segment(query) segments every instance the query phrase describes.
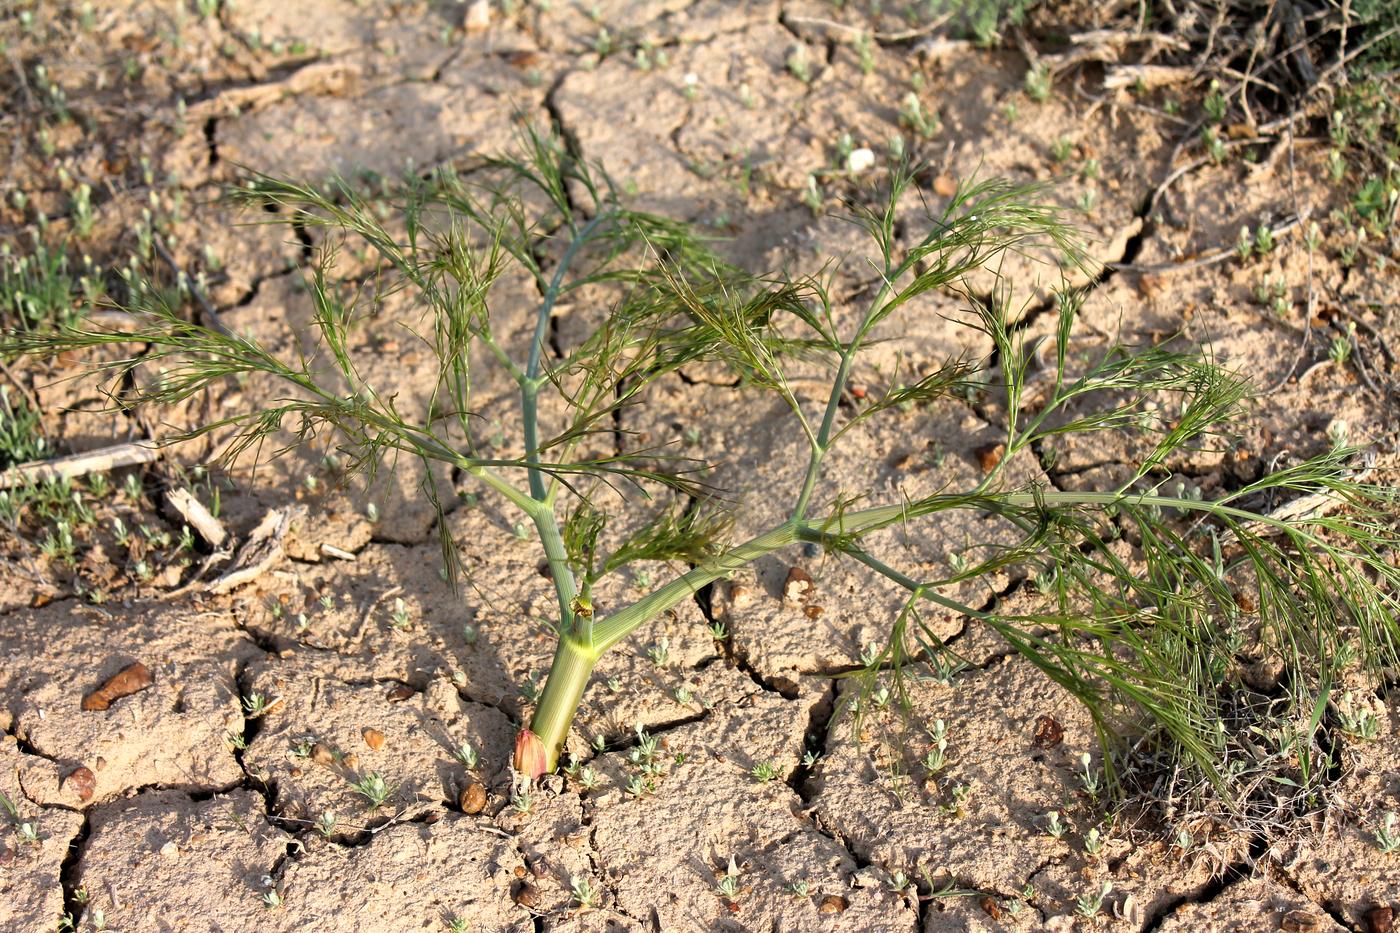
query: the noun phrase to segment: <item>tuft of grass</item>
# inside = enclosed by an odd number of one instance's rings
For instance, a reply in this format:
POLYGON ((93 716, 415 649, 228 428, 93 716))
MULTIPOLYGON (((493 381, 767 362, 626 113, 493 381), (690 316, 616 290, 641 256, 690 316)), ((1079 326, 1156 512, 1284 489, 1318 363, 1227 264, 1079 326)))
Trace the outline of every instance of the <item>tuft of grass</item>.
MULTIPOLYGON (((232 431, 226 455, 332 437, 342 472, 371 474, 396 456, 445 464, 518 510, 520 536, 537 542, 555 589, 557 651, 530 722, 517 739, 515 765, 529 779, 554 768, 597 658, 642 625, 759 558, 797 545, 818 548, 903 586, 909 598, 864 662, 867 687, 858 709, 909 708, 909 673, 945 653, 923 613, 928 604, 985 627, 1085 706, 1105 752, 1091 790, 1114 789, 1129 751, 1230 794, 1241 785, 1228 753, 1237 715, 1234 660, 1247 639, 1278 654, 1302 724, 1290 743, 1310 750, 1330 683, 1400 662, 1400 571, 1388 561, 1398 537, 1384 511, 1394 494, 1355 478, 1356 450, 1338 446, 1209 499, 1171 485, 1171 464, 1199 449, 1222 449, 1247 413, 1250 385, 1192 346, 1110 344, 1090 354, 1076 346, 1080 293, 1065 286, 1056 297, 1045 352, 1030 344, 998 267, 1011 254, 1083 266, 1077 234, 1039 188, 994 179, 969 181, 911 226, 898 214, 916 170, 900 166, 851 217, 872 245, 879 288, 840 312, 818 276, 752 276, 722 261, 691 227, 627 208, 601 170, 574 160, 557 139, 526 129, 516 152, 464 178, 445 168, 389 192, 390 209, 341 180, 322 188, 258 175, 235 192, 267 221, 326 231, 306 278, 312 322, 295 354, 191 322, 170 290, 133 288, 134 330, 115 332, 82 320, 5 333, 0 353, 46 355, 139 346, 98 367, 117 381, 137 365, 165 368, 162 381, 137 381, 124 403, 157 406, 184 401, 229 378, 259 377, 283 390, 264 405, 195 430, 232 431), (723 494, 694 452, 651 447, 593 454, 595 437, 615 435, 614 416, 694 361, 727 367, 751 396, 777 399, 806 450, 806 466, 784 519, 745 541, 733 541, 723 494), (974 396, 994 403, 1003 455, 973 484, 884 502, 862 487, 825 502, 816 497, 829 455, 859 425, 974 396), (933 292, 962 296, 968 309, 960 321, 992 344, 989 363, 959 357, 849 402, 848 388, 881 326, 909 314, 917 297, 933 292), (411 417, 367 375, 354 351, 353 328, 393 291, 407 291, 430 314, 419 336, 439 368, 429 416, 411 417), (959 514, 994 516, 1016 533, 1012 543, 970 545, 946 571, 916 576, 877 557, 865 544, 872 534, 959 514), (1126 480, 1113 488, 1062 490, 1014 479, 1006 465, 1064 441, 1123 435, 1135 450, 1126 480), (488 365, 518 386, 523 454, 511 457, 478 412, 473 388, 488 365), (970 607, 947 595, 948 585, 1007 572, 1037 580, 1041 603, 1018 609, 970 607), (596 582, 642 561, 687 565, 627 604, 600 611, 590 596, 596 582), (560 303, 599 286, 614 295, 576 344, 548 353, 549 323, 560 303), (524 340, 506 341, 497 283, 512 269, 532 278, 542 296, 524 340), (338 284, 335 261, 344 242, 372 251, 382 266, 374 291, 354 297, 338 284), (824 366, 831 387, 816 405, 793 387, 795 367, 824 366), (1320 512, 1268 513, 1268 502, 1289 497, 1318 497, 1336 508, 1320 512), (621 537, 603 531, 636 502, 650 503, 621 537), (968 284, 974 274, 999 279, 989 294, 968 284), (563 413, 546 431, 541 398, 563 413), (1135 559, 1124 558, 1118 539, 1131 541, 1135 559)), ((664 770, 639 732, 631 794, 648 793, 664 770)), ((460 547, 440 520, 448 579, 461 578, 460 547)), ((442 499, 430 478, 425 493, 435 505, 442 499)))

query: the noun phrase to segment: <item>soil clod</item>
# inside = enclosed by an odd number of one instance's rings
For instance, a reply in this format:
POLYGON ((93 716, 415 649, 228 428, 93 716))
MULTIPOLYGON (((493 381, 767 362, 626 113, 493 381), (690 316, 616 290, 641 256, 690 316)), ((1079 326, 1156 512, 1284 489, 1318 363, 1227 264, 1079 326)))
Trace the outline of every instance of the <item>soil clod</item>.
POLYGON ((153 683, 153 678, 147 667, 139 661, 127 666, 82 700, 81 707, 84 711, 105 711, 117 700, 129 696, 147 688, 153 683))
POLYGON ((1286 933, 1317 933, 1321 928, 1321 924, 1318 918, 1310 912, 1303 910, 1293 910, 1285 914, 1280 921, 1280 929, 1286 933))

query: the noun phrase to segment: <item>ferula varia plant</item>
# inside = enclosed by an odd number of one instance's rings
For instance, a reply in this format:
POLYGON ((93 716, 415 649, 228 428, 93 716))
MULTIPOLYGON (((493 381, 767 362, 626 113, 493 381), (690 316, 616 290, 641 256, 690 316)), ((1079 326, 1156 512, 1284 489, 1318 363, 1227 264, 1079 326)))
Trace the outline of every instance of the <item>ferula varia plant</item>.
MULTIPOLYGON (((1234 660, 1246 635, 1285 657, 1289 684, 1323 698, 1344 664, 1375 671, 1396 663, 1398 571, 1386 558, 1396 538, 1382 511, 1384 492, 1354 478, 1356 451, 1338 447, 1209 500, 1167 487, 1167 461, 1222 435, 1244 414, 1248 385, 1190 348, 1111 346, 1092 355, 1070 350, 1080 295, 1066 288, 1049 307, 1058 327, 1037 356, 1001 302, 970 293, 970 275, 991 276, 1007 253, 1082 261, 1073 232, 1036 189, 994 180, 965 184, 909 238, 895 212, 910 199, 913 172, 894 171, 873 206, 851 208, 874 248, 877 282, 855 310, 837 306, 818 277, 754 277, 721 260, 685 225, 628 209, 600 171, 574 159, 552 138, 527 131, 516 156, 490 161, 464 176, 445 171, 406 181, 385 206, 339 181, 321 189, 260 176, 235 190, 264 219, 323 234, 306 279, 314 316, 297 352, 279 354, 247 337, 191 322, 189 310, 149 301, 128 310, 138 323, 111 332, 85 322, 8 333, 6 353, 52 354, 106 347, 135 349, 104 365, 118 378, 139 364, 163 370, 162 378, 117 381, 120 405, 176 404, 227 377, 269 377, 285 389, 261 410, 238 413, 206 429, 232 430, 231 454, 270 441, 281 447, 332 428, 344 465, 369 471, 391 454, 446 464, 510 502, 537 538, 557 595, 557 652, 532 717, 517 736, 515 768, 532 778, 554 769, 596 661, 630 632, 759 558, 801 543, 862 564, 909 593, 870 671, 936 661, 940 643, 919 612, 926 602, 988 628, 1086 706, 1104 743, 1127 733, 1218 780, 1226 735, 1223 707, 1234 660), (589 456, 589 439, 618 430, 613 418, 682 366, 700 361, 730 366, 746 391, 781 398, 809 455, 800 485, 764 494, 791 497, 786 519, 746 540, 729 540, 725 496, 691 461, 662 449, 589 456), (825 502, 816 493, 829 453, 859 424, 917 405, 953 404, 978 393, 996 400, 1005 453, 971 487, 878 503, 865 489, 825 502), (879 325, 914 311, 916 297, 936 290, 967 299, 969 325, 983 330, 993 349, 986 359, 952 359, 926 375, 853 398, 848 386, 879 325), (353 327, 396 289, 427 309, 430 326, 415 336, 437 357, 437 396, 424 417, 404 415, 391 389, 368 382, 351 349, 353 327), (1016 541, 971 549, 946 578, 920 578, 888 564, 862 546, 871 533, 953 512, 994 514, 1016 530, 1016 541), (1113 488, 1075 491, 1013 481, 1004 466, 1069 434, 1131 433, 1146 445, 1128 480, 1113 488), (482 436, 472 393, 493 366, 517 385, 524 455, 512 459, 482 436), (946 595, 947 584, 1011 570, 1036 584, 1038 607, 1016 613, 963 605, 946 595), (599 580, 638 560, 689 565, 628 605, 595 610, 591 594, 599 580), (540 299, 520 346, 503 339, 497 284, 512 265, 535 280, 540 299), (654 514, 602 554, 630 486, 700 504, 654 514), (341 248, 367 251, 379 265, 358 305, 347 301, 334 264, 341 248), (550 345, 551 319, 564 301, 578 306, 603 294, 607 305, 573 313, 592 329, 567 348, 550 345), (831 385, 816 405, 796 392, 790 375, 798 363, 825 366, 831 385), (1303 494, 1339 501, 1312 513, 1269 512, 1274 500, 1303 494), (1041 381, 1032 403, 1026 390, 1036 367, 1041 381), (564 412, 550 432, 541 410, 564 412), (1115 538, 1136 546, 1128 559, 1115 538)), ((456 579, 459 547, 440 520, 446 564, 456 579)), ((907 706, 905 679, 895 677, 894 697, 907 706)))

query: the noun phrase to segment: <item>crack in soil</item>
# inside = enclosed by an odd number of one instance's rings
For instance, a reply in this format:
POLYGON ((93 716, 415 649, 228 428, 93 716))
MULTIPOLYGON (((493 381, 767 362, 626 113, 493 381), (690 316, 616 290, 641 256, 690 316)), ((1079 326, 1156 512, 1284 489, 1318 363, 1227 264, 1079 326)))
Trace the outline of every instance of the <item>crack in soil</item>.
POLYGON ((785 781, 803 802, 804 806, 811 806, 815 794, 808 788, 816 764, 827 751, 835 716, 836 679, 832 678, 826 683, 821 699, 812 707, 807 726, 803 734, 803 757, 785 781))
POLYGON ((83 914, 86 900, 78 897, 80 866, 91 832, 91 810, 82 814, 83 822, 68 844, 68 851, 60 865, 59 880, 63 895, 63 908, 65 917, 71 918, 72 924, 70 928, 76 930, 78 922, 83 914))

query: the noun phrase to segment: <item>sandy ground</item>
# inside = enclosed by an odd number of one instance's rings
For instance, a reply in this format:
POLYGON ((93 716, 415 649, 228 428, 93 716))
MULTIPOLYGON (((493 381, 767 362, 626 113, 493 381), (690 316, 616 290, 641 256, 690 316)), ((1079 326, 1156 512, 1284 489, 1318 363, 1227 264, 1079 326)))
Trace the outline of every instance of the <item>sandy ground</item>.
MULTIPOLYGON (((110 574, 113 599, 92 606, 23 542, 10 542, 0 602, 0 788, 38 839, 0 838, 0 929, 50 931, 66 911, 83 931, 436 930, 458 917, 466 930, 1376 930, 1400 899, 1400 854, 1381 854, 1373 832, 1400 803, 1400 712, 1390 691, 1373 699, 1380 735, 1368 742, 1339 735, 1330 809, 1269 838, 1104 815, 1081 788, 1080 753, 1099 754, 1086 713, 1026 663, 954 615, 934 623, 973 663, 950 681, 914 684, 918 721, 947 723, 950 763, 934 776, 920 764, 929 739, 877 710, 855 727, 830 715, 864 646, 878 639, 902 598, 872 574, 793 548, 635 634, 600 664, 569 745, 598 779, 547 778, 523 814, 509 802, 510 737, 529 707, 519 686, 548 669, 551 592, 506 503, 485 494, 457 505, 446 519, 472 574, 472 588, 455 596, 441 578, 437 528, 410 469, 392 471, 370 489, 307 488, 314 457, 277 462, 224 496, 223 521, 242 539, 270 509, 304 506, 278 564, 233 593, 169 595, 189 574, 178 568, 139 584, 100 554, 87 569, 110 574), (670 765, 649 794, 626 794, 637 727, 658 738, 670 765), (136 661, 147 670, 138 691, 94 712, 81 699, 136 661), (350 783, 375 771, 390 785, 385 804, 370 811, 350 783), (1101 915, 1081 918, 1075 904, 1111 883, 1101 915), (793 566, 815 581, 799 600, 783 594, 793 566), (732 861, 740 877, 736 898, 716 893, 732 861), (470 771, 451 754, 464 741, 481 752, 470 771), (598 891, 596 908, 579 909, 574 882, 598 891), (1045 832, 1051 809, 1069 826, 1062 839, 1045 832), (253 717, 239 699, 255 693, 270 706, 253 717), (647 657, 664 636, 670 649, 664 666, 647 657)), ((77 178, 100 178, 92 243, 123 243, 146 204, 174 217, 168 238, 177 263, 207 271, 208 294, 227 326, 288 347, 310 312, 292 265, 306 245, 234 220, 216 195, 241 169, 311 178, 367 170, 389 174, 501 149, 520 119, 556 120, 571 145, 627 183, 637 206, 697 222, 733 239, 720 247, 754 268, 806 268, 842 256, 832 289, 844 302, 871 279, 850 225, 802 205, 809 174, 829 168, 841 133, 885 156, 905 95, 916 92, 943 127, 918 145, 933 186, 979 173, 1028 180, 1067 176, 1050 196, 1069 205, 1096 198, 1082 222, 1107 270, 1085 304, 1082 339, 1148 341, 1183 331, 1264 388, 1241 457, 1191 456, 1172 468, 1209 493, 1287 452, 1315 453, 1338 422, 1392 450, 1396 411, 1372 388, 1394 364, 1363 339, 1369 375, 1327 362, 1327 345, 1349 315, 1397 345, 1395 272, 1337 261, 1322 139, 1273 134, 1222 165, 1175 150, 1190 122, 1164 105, 1198 106, 1191 85, 1137 95, 1102 88, 1103 67, 1091 62, 1041 104, 1025 96, 1022 53, 898 37, 859 50, 851 27, 897 33, 904 21, 850 5, 704 0, 500 5, 239 0, 206 19, 177 4, 94 2, 92 27, 36 47, 79 120, 50 129, 51 156, 30 137, 8 140, 7 191, 25 190, 30 207, 1 215, 9 237, 44 209, 59 227, 72 220, 56 164, 77 178), (1267 258, 1194 264, 1261 223, 1284 228, 1267 258), (1282 316, 1255 300, 1255 286, 1279 280, 1291 306, 1282 316), (1321 224, 1323 246, 1307 248, 1299 214, 1321 224), (786 64, 795 53, 810 62, 805 83, 786 64), (1066 166, 1051 155, 1062 136, 1072 147, 1066 166), (601 27, 619 50, 599 56, 601 27)), ((743 391, 702 370, 664 384, 649 405, 624 416, 639 439, 699 443, 745 496, 742 523, 763 524, 801 467, 797 441, 743 391)), ((834 489, 855 478, 887 493, 975 476, 977 448, 993 436, 986 411, 955 405, 897 415, 855 439, 833 468, 834 489)), ((179 412, 107 416, 94 389, 61 382, 62 364, 29 372, 53 440, 72 450, 163 432, 258 399, 256 386, 236 386, 179 412)), ((406 405, 423 405, 434 383, 399 326, 417 311, 401 305, 368 326, 360 352, 406 405)), ((1112 481, 1124 452, 1109 443, 1061 449, 1049 476, 1034 462, 1016 467, 1065 488, 1112 481)), ((944 317, 956 300, 934 294, 909 347, 916 365, 981 347, 944 317)), ((940 526, 914 546, 913 560, 932 565, 995 526, 940 526)), ((511 444, 514 402, 500 385, 481 396, 511 444)), ((116 510, 130 522, 164 522, 154 495, 116 510)), ((1016 587, 1004 577, 959 595, 975 604, 1016 587)), ((599 593, 604 606, 637 593, 635 576, 599 593)), ((849 181, 822 182, 832 208, 849 181)), ((528 309, 532 285, 505 283, 528 309)), ((193 464, 205 451, 187 444, 175 458, 193 464)))

